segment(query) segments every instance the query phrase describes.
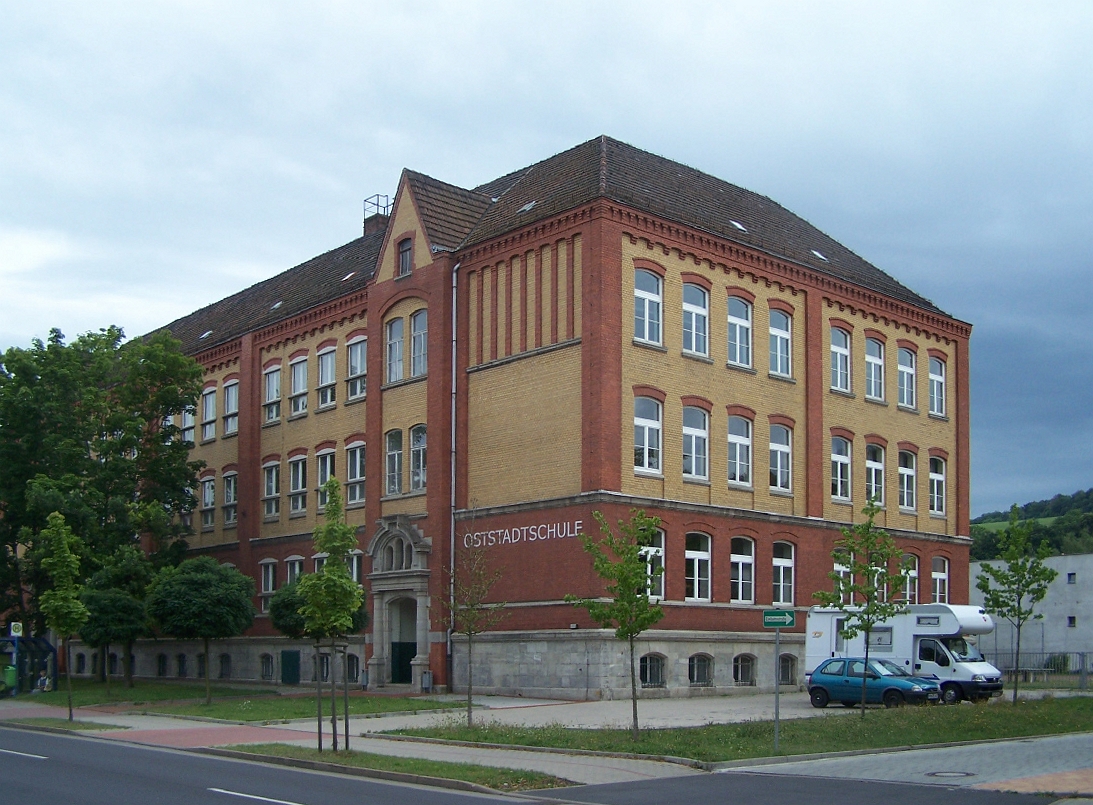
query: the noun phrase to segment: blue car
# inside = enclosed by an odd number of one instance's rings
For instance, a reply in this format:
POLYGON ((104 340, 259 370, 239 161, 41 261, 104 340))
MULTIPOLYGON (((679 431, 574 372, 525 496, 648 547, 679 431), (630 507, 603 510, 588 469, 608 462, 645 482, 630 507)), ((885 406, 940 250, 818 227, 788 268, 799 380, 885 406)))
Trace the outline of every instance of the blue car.
MULTIPOLYGON (((866 674, 866 702, 874 704, 882 703, 887 707, 898 707, 905 703, 921 704, 940 702, 940 687, 936 681, 910 675, 900 666, 890 660, 870 658, 866 674)), ((814 707, 823 708, 831 701, 837 701, 849 708, 861 703, 862 679, 866 664, 863 658, 833 658, 824 661, 809 675, 808 686, 811 702, 814 707)))

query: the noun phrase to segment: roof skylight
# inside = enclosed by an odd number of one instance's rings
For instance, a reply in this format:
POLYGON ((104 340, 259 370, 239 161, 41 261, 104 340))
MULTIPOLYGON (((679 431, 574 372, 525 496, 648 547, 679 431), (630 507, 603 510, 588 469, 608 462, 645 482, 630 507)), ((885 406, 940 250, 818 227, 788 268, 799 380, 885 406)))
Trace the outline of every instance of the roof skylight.
POLYGON ((736 220, 730 219, 730 223, 737 229, 742 232, 748 233, 748 231, 745 226, 736 220))
POLYGON ((527 203, 521 207, 518 211, 519 213, 527 212, 534 208, 537 202, 533 200, 527 203))
POLYGON ((816 257, 826 262, 829 262, 828 258, 826 257, 820 252, 814 249, 813 248, 812 252, 816 257))
POLYGON ((351 271, 340 280, 343 282, 348 280, 356 274, 356 271, 351 271))
POLYGON ((200 336, 199 335, 199 340, 201 340, 205 339, 210 336, 213 332, 213 330, 209 330, 205 332, 200 336))
POLYGON ((270 311, 275 310, 279 308, 282 304, 282 301, 278 301, 271 305, 270 311))

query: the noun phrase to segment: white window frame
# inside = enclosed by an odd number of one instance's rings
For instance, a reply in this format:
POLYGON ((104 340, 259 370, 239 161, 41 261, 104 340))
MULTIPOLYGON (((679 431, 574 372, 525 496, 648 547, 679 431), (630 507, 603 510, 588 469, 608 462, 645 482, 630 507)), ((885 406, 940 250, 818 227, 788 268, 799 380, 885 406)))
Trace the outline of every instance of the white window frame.
POLYGON ((407 276, 412 273, 413 265, 413 238, 404 238, 398 242, 397 267, 397 272, 396 276, 401 277, 407 276))
POLYGON ((833 501, 846 502, 852 500, 851 461, 851 454, 852 448, 850 440, 835 435, 831 440, 831 496, 833 501))
POLYGON ((336 347, 331 347, 317 353, 317 372, 318 376, 317 395, 317 405, 320 409, 336 405, 336 364, 337 352, 336 347))
POLYGON ((683 478, 703 481, 708 480, 709 458, 709 415, 704 409, 693 406, 684 406, 682 434, 683 448, 683 478), (697 416, 701 416, 701 427, 696 424, 697 416))
POLYGON ((664 562, 665 548, 665 535, 663 531, 658 529, 651 539, 650 544, 642 547, 639 554, 644 558, 646 565, 648 595, 651 600, 662 600, 664 596, 665 582, 664 562), (661 570, 660 574, 655 573, 657 569, 661 570))
POLYGON ((394 383, 402 380, 404 376, 404 367, 403 354, 405 325, 403 318, 395 318, 388 321, 385 326, 386 362, 386 375, 387 383, 394 383))
POLYGON ((899 508, 906 511, 912 511, 916 509, 917 457, 912 451, 900 450, 898 455, 899 473, 899 508))
POLYGON ((884 354, 885 346, 879 339, 867 338, 865 359, 866 367, 866 382, 865 395, 867 399, 883 401, 885 394, 884 374, 885 358, 884 354))
POLYGON ((880 507, 884 506, 884 474, 885 450, 882 446, 874 444, 866 444, 866 452, 865 469, 866 497, 880 507))
POLYGON ((781 377, 792 377, 792 316, 778 309, 772 308, 769 313, 770 366, 769 370, 770 374, 781 377), (785 327, 780 326, 784 319, 785 327))
POLYGON ((425 307, 410 315, 411 345, 411 356, 410 377, 423 377, 427 375, 428 367, 428 311, 425 307))
POLYGON ((929 413, 936 416, 946 416, 946 363, 938 358, 930 357, 928 364, 929 398, 929 413))
POLYGON ((728 419, 728 482, 730 486, 735 486, 751 488, 752 484, 752 445, 753 423, 745 417, 732 415, 728 419))
MULTIPOLYGON (((852 584, 852 579, 849 566, 838 561, 833 563, 833 572, 844 580, 850 580, 852 584)), ((841 600, 843 604, 850 603, 849 598, 852 594, 847 591, 847 585, 840 585, 841 593, 841 600)))
POLYGON ((730 542, 730 563, 731 567, 730 586, 730 602, 735 603, 754 603, 755 597, 755 541, 746 537, 738 536, 732 538, 730 542), (740 553, 738 549, 747 547, 749 553, 740 553))
POLYGON ((851 334, 839 327, 830 327, 831 349, 831 388, 834 390, 849 393, 851 392, 851 334))
POLYGON ((362 336, 351 340, 346 344, 347 394, 347 401, 365 397, 367 390, 367 338, 362 336))
POLYGON ((270 599, 277 588, 277 560, 273 559, 266 559, 259 562, 260 574, 260 602, 261 612, 266 613, 269 611, 270 603, 270 599))
POLYGON ((662 422, 663 407, 659 401, 650 397, 636 396, 634 400, 634 471, 639 473, 661 474, 661 458, 662 422), (655 418, 650 418, 649 414, 655 414, 655 418), (643 409, 639 414, 639 408, 643 409))
POLYGON ((943 458, 932 455, 929 459, 929 510, 932 515, 944 516, 946 509, 945 503, 946 489, 946 463, 943 458))
POLYGON ((216 393, 216 388, 214 387, 202 391, 202 442, 215 439, 216 435, 216 422, 217 416, 216 393))
POLYGON ((223 497, 223 523, 225 527, 237 525, 238 519, 238 476, 236 472, 223 473, 222 479, 223 497))
POLYGON ((290 416, 306 414, 308 405, 308 358, 304 356, 290 362, 291 387, 290 406, 290 416))
POLYGON ((193 443, 195 434, 196 424, 196 413, 194 409, 188 407, 182 411, 181 417, 180 436, 182 441, 193 443))
POLYGON ((346 446, 346 506, 363 504, 365 500, 366 450, 364 441, 355 441, 346 446))
POLYGON ((290 514, 294 515, 306 512, 307 508, 307 455, 290 458, 288 462, 290 481, 289 492, 290 514))
POLYGON ((917 357, 914 351, 901 347, 897 351, 898 367, 898 405, 905 408, 914 409, 916 405, 916 369, 917 357))
POLYGON ((659 346, 662 342, 663 279, 655 273, 646 269, 635 269, 635 296, 634 341, 659 346), (641 279, 652 278, 655 290, 640 287, 641 279))
POLYGON ((711 600, 710 582, 711 548, 712 537, 701 532, 691 532, 685 535, 685 601, 707 602, 711 600), (692 537, 699 538, 704 541, 704 549, 697 540, 692 542, 692 537), (691 544, 697 547, 686 547, 691 544))
POLYGON ((419 424, 410 429, 410 492, 416 492, 425 490, 427 485, 427 428, 425 424, 419 424))
POLYGON ((751 360, 752 344, 752 327, 753 309, 751 303, 741 297, 730 296, 728 302, 728 363, 732 365, 750 368, 752 364, 751 360), (734 315, 733 309, 735 305, 742 310, 744 315, 734 315))
POLYGON ((280 513, 280 462, 269 462, 263 465, 263 516, 267 519, 279 518, 280 513))
POLYGON ((709 293, 699 285, 691 283, 684 283, 682 312, 683 318, 683 353, 704 357, 708 357, 709 351, 709 293))
POLYGON ((773 542, 772 555, 773 580, 772 587, 772 604, 793 606, 794 602, 795 547, 792 543, 784 541, 773 542), (782 553, 789 553, 788 557, 778 555, 780 547, 784 549, 782 553))
POLYGON ((201 500, 201 524, 203 529, 209 529, 215 527, 215 512, 216 500, 215 477, 206 477, 200 481, 202 497, 201 500))
POLYGON ((385 458, 385 488, 387 497, 402 494, 403 435, 401 430, 396 429, 387 432, 384 436, 385 458))
POLYGON ((770 438, 769 442, 770 458, 770 489, 782 492, 792 492, 792 449, 793 431, 787 426, 774 424, 770 426, 770 438), (787 444, 775 441, 775 433, 785 431, 787 444))
POLYGON ((266 369, 263 373, 263 418, 264 422, 272 422, 280 420, 281 410, 281 366, 277 365, 266 369))
POLYGON ((904 567, 903 573, 904 575, 903 600, 908 604, 918 604, 919 558, 913 554, 904 554, 901 561, 904 567))
POLYGON ((336 470, 335 451, 330 448, 316 453, 317 472, 316 502, 317 509, 321 511, 325 509, 328 497, 323 486, 332 478, 336 477, 336 470))
POLYGON ((285 558, 285 586, 297 582, 303 574, 303 557, 298 555, 295 555, 285 558))
POLYGON ((351 579, 358 584, 362 584, 363 572, 363 552, 358 549, 352 549, 345 558, 346 565, 349 570, 351 579))
POLYGON ((225 436, 237 433, 239 425, 239 381, 231 381, 224 384, 223 388, 224 394, 224 404, 223 433, 225 436))
POLYGON ((949 591, 949 560, 943 557, 936 556, 931 559, 932 603, 948 603, 949 591))

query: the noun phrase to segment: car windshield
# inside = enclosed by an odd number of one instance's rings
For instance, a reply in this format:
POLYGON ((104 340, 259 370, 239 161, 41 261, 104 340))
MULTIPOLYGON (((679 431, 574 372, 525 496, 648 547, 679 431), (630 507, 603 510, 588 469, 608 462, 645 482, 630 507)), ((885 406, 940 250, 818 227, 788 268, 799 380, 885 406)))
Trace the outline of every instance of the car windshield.
POLYGON ((870 661, 871 670, 879 676, 883 677, 888 676, 910 676, 902 667, 891 661, 888 660, 870 661))
POLYGON ((980 661, 984 660, 982 656, 975 646, 966 641, 963 637, 948 637, 941 640, 957 661, 969 662, 980 661))

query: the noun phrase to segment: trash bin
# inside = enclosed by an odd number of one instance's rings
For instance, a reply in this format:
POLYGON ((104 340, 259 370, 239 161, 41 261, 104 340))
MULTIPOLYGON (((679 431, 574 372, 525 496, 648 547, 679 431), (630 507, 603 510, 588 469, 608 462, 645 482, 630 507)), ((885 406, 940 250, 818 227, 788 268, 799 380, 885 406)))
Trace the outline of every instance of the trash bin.
POLYGON ((17 674, 17 670, 15 666, 9 665, 3 668, 2 675, 2 679, 5 687, 13 691, 13 696, 17 687, 18 681, 17 674))
POLYGON ((423 670, 421 678, 421 686, 423 692, 431 692, 433 684, 433 675, 431 670, 423 670))

